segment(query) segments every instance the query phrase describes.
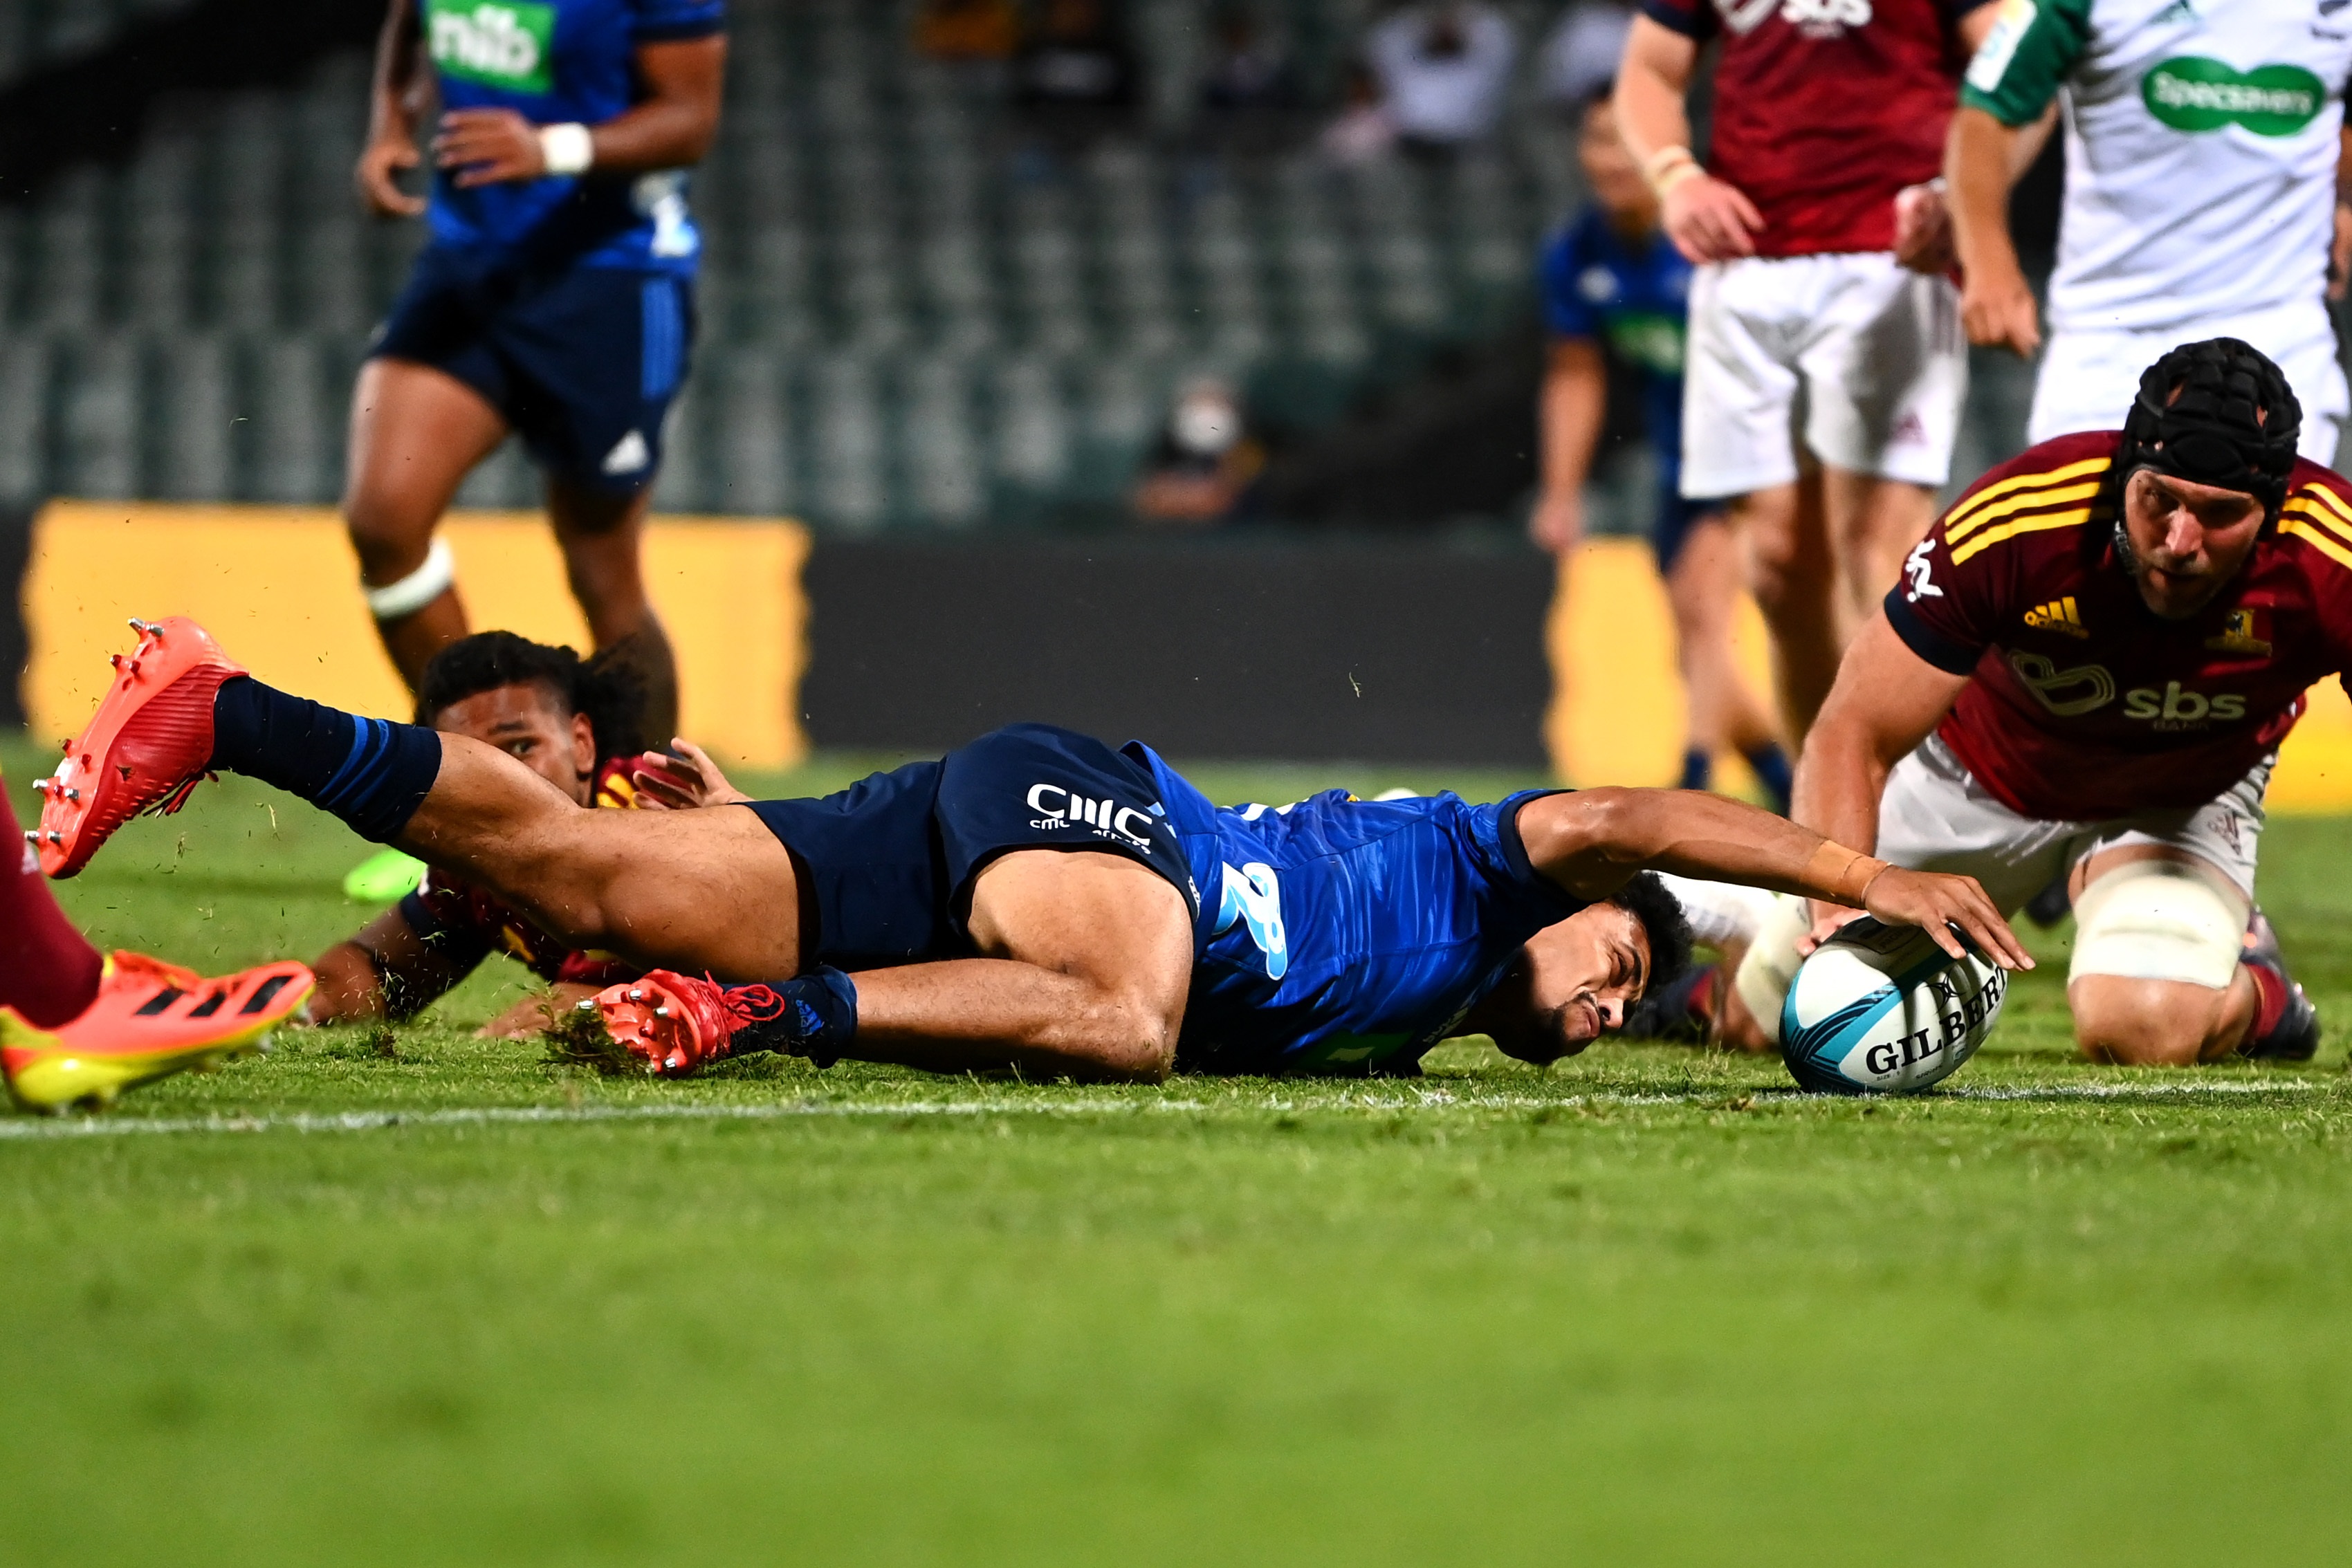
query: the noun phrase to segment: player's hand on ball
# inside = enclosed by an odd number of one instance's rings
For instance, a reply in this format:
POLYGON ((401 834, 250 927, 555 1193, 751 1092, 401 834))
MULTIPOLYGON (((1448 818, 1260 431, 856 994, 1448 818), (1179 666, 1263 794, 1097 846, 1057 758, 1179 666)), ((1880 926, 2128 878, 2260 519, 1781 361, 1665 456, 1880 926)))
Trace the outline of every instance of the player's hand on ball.
POLYGON ((1751 202, 1735 187, 1703 172, 1685 176, 1667 189, 1662 200, 1662 223, 1670 239, 1685 258, 1696 265, 1754 256, 1753 235, 1766 226, 1764 218, 1751 202))
POLYGON ((704 749, 682 738, 673 738, 673 753, 647 751, 631 764, 631 779, 638 790, 638 809, 688 810, 709 805, 749 802, 752 798, 735 789, 704 749))
POLYGON ((360 196, 372 215, 389 218, 419 216, 427 209, 425 198, 404 192, 398 183, 398 174, 420 166, 421 157, 413 141, 405 135, 384 136, 367 144, 355 166, 354 179, 360 196))
POLYGON ((1895 253, 1899 265, 1910 270, 1932 276, 1947 273, 1956 265, 1954 236, 1941 179, 1903 188, 1895 198, 1895 253))
POLYGON ((462 188, 539 178, 546 172, 545 159, 536 128, 518 112, 503 109, 455 110, 444 115, 432 146, 437 166, 455 171, 454 183, 462 188))
POLYGON ((1964 957, 1965 946, 1950 928, 1956 925, 2003 969, 2031 969, 2034 962, 1979 884, 1972 877, 1917 872, 1890 866, 1873 879, 1863 894, 1865 910, 1886 924, 1922 927, 1948 956, 1964 957))

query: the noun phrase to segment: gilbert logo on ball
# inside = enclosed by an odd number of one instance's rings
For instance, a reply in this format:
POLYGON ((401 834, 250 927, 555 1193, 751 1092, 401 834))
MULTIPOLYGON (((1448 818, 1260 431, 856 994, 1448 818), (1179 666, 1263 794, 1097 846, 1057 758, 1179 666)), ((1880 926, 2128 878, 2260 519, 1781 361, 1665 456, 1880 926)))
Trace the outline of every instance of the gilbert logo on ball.
POLYGON ((1818 948, 1801 967, 1783 1004, 1780 1041, 1784 1061, 1800 1085, 1811 1092, 1917 1092, 1942 1080, 1968 1061, 1990 1034, 2000 1012, 2009 977, 1963 936, 1968 956, 1953 959, 1919 928, 1889 926, 1867 915, 1848 924, 1818 948))

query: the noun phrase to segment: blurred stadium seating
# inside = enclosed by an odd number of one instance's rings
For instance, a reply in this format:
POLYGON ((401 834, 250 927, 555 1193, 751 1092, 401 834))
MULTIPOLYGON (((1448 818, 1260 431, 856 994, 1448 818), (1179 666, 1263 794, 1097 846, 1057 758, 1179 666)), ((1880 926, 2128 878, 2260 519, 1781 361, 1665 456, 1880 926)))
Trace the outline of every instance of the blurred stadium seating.
MULTIPOLYGON (((709 242, 701 350, 660 497, 669 510, 799 515, 840 530, 1084 516, 1116 507, 1178 379, 1206 370, 1230 376, 1293 428, 1327 422, 1368 386, 1407 374, 1435 347, 1493 335, 1521 308, 1535 241, 1574 198, 1572 162, 1551 118, 1520 103, 1493 147, 1455 163, 1331 168, 1312 148, 1313 112, 1301 119, 1298 151, 1243 162, 1206 152, 1189 135, 1206 5, 1177 0, 1133 7, 1132 31, 1150 80, 1149 110, 1135 130, 1065 160, 1024 153, 1020 126, 985 80, 916 57, 907 45, 910 0, 735 0, 728 119, 694 197, 709 242)), ((343 395, 371 326, 400 281, 419 227, 369 223, 349 193, 364 111, 365 57, 347 51, 318 61, 299 88, 165 99, 125 167, 78 167, 0 219, 0 495, 325 502, 339 490, 343 395)), ((1330 99, 1348 49, 1377 6, 1365 0, 1268 0, 1318 101, 1330 99)), ((128 5, 64 7, 54 0, 6 0, 0 32, 51 48, 128 5)), ((511 451, 477 475, 462 502, 498 507, 533 499, 530 473, 511 451)), ((1531 40, 1559 7, 1522 0, 1508 7, 1531 40)))

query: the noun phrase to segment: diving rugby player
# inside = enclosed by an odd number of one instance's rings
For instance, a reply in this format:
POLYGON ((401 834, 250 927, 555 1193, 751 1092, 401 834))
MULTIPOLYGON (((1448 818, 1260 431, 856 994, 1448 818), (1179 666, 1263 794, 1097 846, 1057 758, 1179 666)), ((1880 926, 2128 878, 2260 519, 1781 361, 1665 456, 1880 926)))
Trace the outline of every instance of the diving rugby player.
MULTIPOLYGON (((1796 820, 1904 865, 1974 875, 2005 913, 2065 873, 2078 922, 2068 990, 2079 1048, 2094 1061, 2183 1065, 2235 1054, 2306 1060, 2320 1038, 2316 1012, 2286 973, 2273 937, 2252 906, 2264 791, 2277 747, 2303 712, 2305 689, 2352 666, 2352 484, 2297 455, 2301 409, 2278 366, 2242 341, 2221 337, 2172 349, 2145 372, 2123 430, 2076 434, 2044 442, 1980 478, 1908 557, 1904 576, 1849 653, 1797 772, 1796 820)), ((1803 923, 1751 946, 1738 979, 1741 998, 1768 1030, 1775 1023, 1803 923)), ((1814 936, 1843 916, 1820 910, 1814 936)))
POLYGON ((1640 789, 1527 792, 1485 806, 1450 796, 1368 803, 1334 792, 1284 809, 1219 810, 1143 745, 1120 749, 1047 726, 1018 726, 825 798, 654 812, 591 810, 510 756, 468 737, 344 714, 260 685, 189 620, 151 627, 61 766, 37 834, 44 870, 69 876, 135 811, 176 804, 207 769, 232 769, 278 786, 498 897, 568 946, 605 950, 653 971, 597 998, 614 1034, 667 1072, 755 1049, 899 1063, 944 1072, 1011 1068, 1045 1076, 1153 1081, 1176 1068, 1242 1072, 1407 1071, 1432 1044, 1456 1032, 1486 1032, 1514 1056, 1546 1062, 1589 1044, 1687 949, 1679 911, 1643 867, 1759 883, 1926 927, 1957 955, 1963 935, 2008 965, 2030 962, 1980 888, 1967 878, 1899 871, 1754 808, 1705 794, 1640 789))

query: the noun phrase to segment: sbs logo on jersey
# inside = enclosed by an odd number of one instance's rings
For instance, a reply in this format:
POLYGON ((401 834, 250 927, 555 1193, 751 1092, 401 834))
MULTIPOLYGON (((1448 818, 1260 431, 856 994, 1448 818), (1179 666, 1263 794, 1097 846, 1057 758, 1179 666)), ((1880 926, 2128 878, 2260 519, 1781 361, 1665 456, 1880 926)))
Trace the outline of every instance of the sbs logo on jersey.
POLYGON ((1746 36, 1775 15, 1811 37, 1832 37, 1848 28, 1858 28, 1868 25, 1874 17, 1873 0, 1715 0, 1716 8, 1727 30, 1737 36, 1746 36))
POLYGON ((555 5, 530 0, 427 0, 426 25, 429 55, 438 69, 448 76, 520 93, 545 94, 552 90, 551 47, 555 24, 555 5))
POLYGON ((2151 68, 2142 81, 2142 99, 2156 120, 2176 131, 2197 135, 2235 125, 2255 134, 2276 138, 2294 135, 2308 127, 2326 108, 2329 92, 2320 78, 2300 66, 2271 63, 2242 72, 2221 60, 2193 56, 2170 58, 2151 68))

